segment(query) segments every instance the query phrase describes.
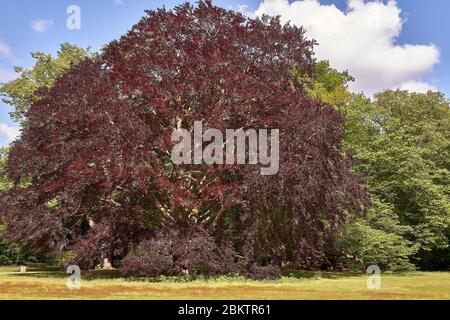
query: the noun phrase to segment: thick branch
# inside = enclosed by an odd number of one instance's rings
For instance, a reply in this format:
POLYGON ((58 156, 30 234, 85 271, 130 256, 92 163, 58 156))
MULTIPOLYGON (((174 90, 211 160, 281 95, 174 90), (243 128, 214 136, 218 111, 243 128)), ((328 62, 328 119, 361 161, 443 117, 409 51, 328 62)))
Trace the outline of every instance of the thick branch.
POLYGON ((164 216, 172 221, 176 221, 175 220, 166 208, 157 200, 156 199, 155 203, 157 207, 164 215, 164 216))

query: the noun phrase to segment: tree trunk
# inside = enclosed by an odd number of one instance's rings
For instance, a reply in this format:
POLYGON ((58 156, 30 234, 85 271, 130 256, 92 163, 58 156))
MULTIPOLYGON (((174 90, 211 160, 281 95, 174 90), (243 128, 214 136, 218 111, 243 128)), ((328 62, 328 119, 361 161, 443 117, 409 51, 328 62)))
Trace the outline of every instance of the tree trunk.
MULTIPOLYGON (((110 251, 108 250, 103 249, 104 252, 102 252, 101 261, 102 261, 101 266, 102 269, 105 270, 112 270, 113 268, 112 262, 112 258, 104 257, 108 254, 103 253, 106 251, 110 251)), ((88 217, 88 221, 90 228, 94 228, 96 224, 90 217, 88 217)))
POLYGON ((102 262, 102 269, 105 270, 112 270, 113 268, 112 263, 109 258, 104 258, 102 262))

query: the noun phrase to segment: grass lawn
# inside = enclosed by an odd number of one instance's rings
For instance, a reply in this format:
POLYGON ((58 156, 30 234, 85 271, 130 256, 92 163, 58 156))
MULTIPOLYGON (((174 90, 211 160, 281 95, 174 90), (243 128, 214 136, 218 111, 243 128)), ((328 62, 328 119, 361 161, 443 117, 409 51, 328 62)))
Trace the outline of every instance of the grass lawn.
POLYGON ((27 274, 18 274, 19 267, 0 267, 0 300, 11 299, 185 299, 204 299, 208 300, 219 299, 255 299, 259 300, 270 299, 291 299, 295 300, 314 299, 444 299, 450 299, 450 272, 434 273, 417 272, 397 274, 382 274, 381 290, 367 290, 367 274, 348 274, 299 272, 288 274, 282 279, 278 281, 252 281, 241 279, 196 280, 189 282, 178 282, 170 279, 163 282, 137 281, 126 280, 119 277, 116 272, 99 271, 83 275, 80 290, 69 290, 66 285, 67 275, 55 268, 29 268, 27 274))

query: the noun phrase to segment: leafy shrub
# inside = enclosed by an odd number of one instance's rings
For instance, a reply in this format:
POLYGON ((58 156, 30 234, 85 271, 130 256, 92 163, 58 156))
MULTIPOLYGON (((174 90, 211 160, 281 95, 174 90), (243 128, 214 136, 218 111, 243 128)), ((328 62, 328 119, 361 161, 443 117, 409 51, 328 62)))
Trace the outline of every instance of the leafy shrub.
POLYGON ((16 263, 17 257, 17 253, 16 249, 6 242, 4 241, 0 241, 0 266, 11 265, 16 263))
POLYGON ((69 257, 64 264, 65 268, 70 265, 75 265, 79 266, 82 270, 90 270, 101 264, 101 246, 96 242, 91 242, 88 241, 84 242, 79 242, 75 247, 74 245, 74 250, 69 253, 69 257))
POLYGON ((282 274, 281 270, 277 265, 260 266, 256 264, 254 264, 250 266, 249 270, 246 274, 248 278, 255 280, 272 280, 281 278, 282 274))
POLYGON ((10 243, 6 241, 0 241, 0 266, 23 264, 27 262, 35 262, 44 261, 44 257, 35 256, 24 248, 10 243))
POLYGON ((361 258, 365 266, 374 265, 378 265, 382 270, 399 271, 408 271, 416 269, 410 261, 410 257, 417 252, 417 247, 412 245, 412 243, 398 235, 390 233, 370 227, 365 222, 361 221, 351 226, 349 230, 349 235, 344 241, 349 246, 353 248, 353 254, 361 258))
POLYGON ((240 273, 239 272, 236 253, 228 243, 217 244, 210 232, 200 226, 194 225, 189 225, 185 226, 172 226, 159 231, 153 239, 144 241, 123 260, 121 270, 124 275, 129 276, 146 277, 169 276, 195 276, 199 275, 208 276, 214 276, 240 273))
POLYGON ((279 267, 271 265, 267 266, 261 266, 237 254, 230 242, 217 243, 211 232, 198 225, 187 224, 189 225, 172 225, 158 232, 154 238, 143 242, 123 260, 121 270, 124 275, 138 277, 185 276, 194 277, 199 276, 214 277, 226 275, 241 275, 255 280, 266 279, 276 279, 281 277, 281 271, 279 267))

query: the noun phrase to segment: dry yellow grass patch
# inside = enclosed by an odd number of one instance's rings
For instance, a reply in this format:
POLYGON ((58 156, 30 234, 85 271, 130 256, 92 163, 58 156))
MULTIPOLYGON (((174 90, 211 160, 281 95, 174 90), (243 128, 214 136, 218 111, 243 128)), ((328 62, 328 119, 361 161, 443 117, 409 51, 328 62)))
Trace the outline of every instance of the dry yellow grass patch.
POLYGON ((331 273, 317 274, 309 273, 293 274, 278 281, 263 281, 259 282, 240 279, 197 280, 189 282, 178 282, 171 280, 160 282, 138 281, 131 281, 123 279, 112 273, 95 273, 90 276, 82 278, 81 289, 77 290, 71 290, 66 287, 67 275, 54 269, 50 270, 31 269, 29 273, 24 274, 10 273, 19 271, 17 267, 0 268, 0 299, 131 299, 153 299, 176 300, 181 299, 194 300, 237 299, 241 300, 258 299, 288 300, 343 299, 450 299, 450 272, 434 273, 417 272, 401 274, 382 274, 382 286, 380 290, 367 290, 367 274, 354 275, 331 273))

